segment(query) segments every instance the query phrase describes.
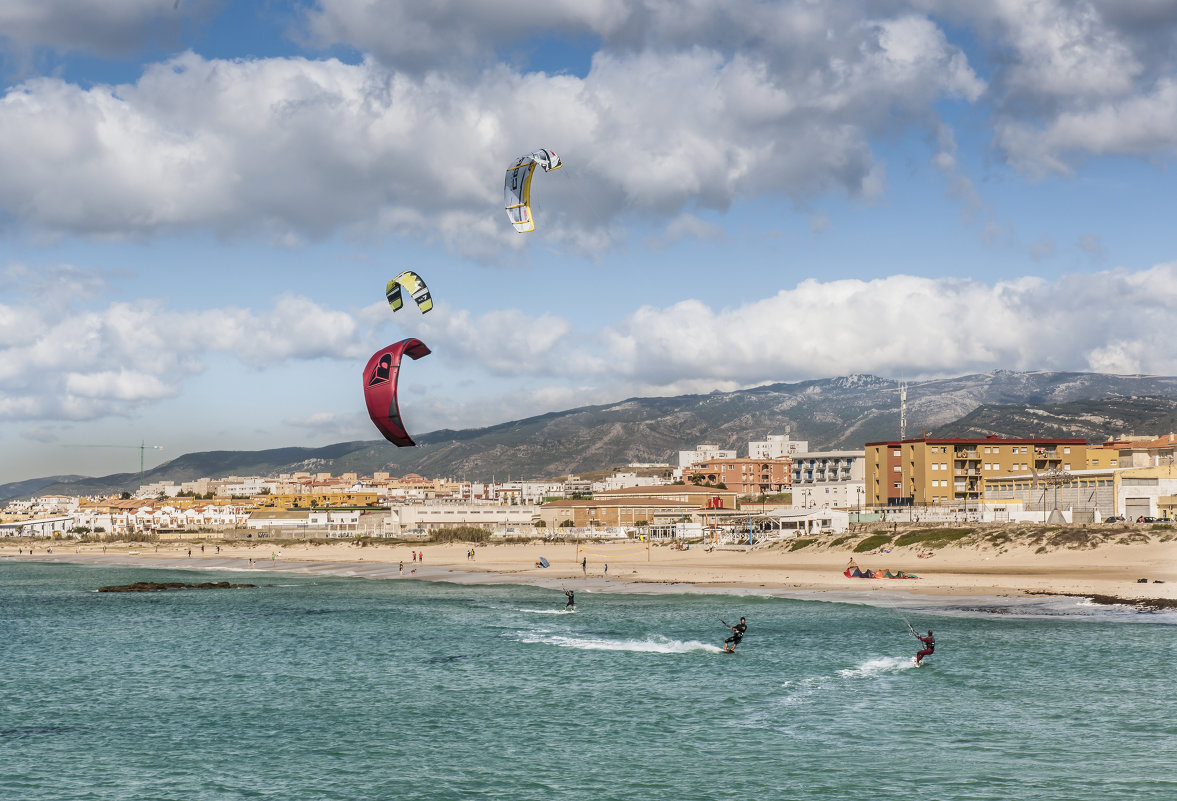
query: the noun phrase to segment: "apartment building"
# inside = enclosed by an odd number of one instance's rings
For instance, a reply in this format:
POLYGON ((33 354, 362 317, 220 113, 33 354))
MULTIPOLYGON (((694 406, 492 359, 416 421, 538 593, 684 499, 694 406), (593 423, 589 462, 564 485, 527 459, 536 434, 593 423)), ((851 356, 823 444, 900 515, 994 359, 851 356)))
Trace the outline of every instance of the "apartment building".
POLYGON ((848 508, 861 506, 865 500, 865 457, 863 451, 816 451, 795 454, 792 458, 792 477, 793 505, 802 508, 848 508))
POLYGON ((723 483, 728 489, 740 495, 755 495, 787 491, 791 485, 793 472, 792 460, 787 458, 764 460, 758 459, 717 459, 699 462, 686 469, 683 478, 689 481, 699 475, 705 483, 714 484, 723 483))
POLYGON ((768 435, 764 441, 749 441, 748 446, 748 457, 752 459, 777 459, 786 457, 795 458, 797 454, 806 453, 810 447, 808 441, 791 440, 789 434, 782 435, 768 435))
POLYGON ((735 450, 720 449, 716 444, 700 444, 692 451, 679 451, 679 466, 680 470, 688 468, 702 461, 721 459, 735 459, 737 454, 735 450))
POLYGON ((1019 474, 1041 474, 1051 471, 1084 469, 1087 465, 1087 442, 1081 439, 1006 439, 994 436, 980 439, 924 437, 899 441, 867 443, 865 447, 866 503, 873 506, 972 504, 984 499, 984 481, 1019 474))

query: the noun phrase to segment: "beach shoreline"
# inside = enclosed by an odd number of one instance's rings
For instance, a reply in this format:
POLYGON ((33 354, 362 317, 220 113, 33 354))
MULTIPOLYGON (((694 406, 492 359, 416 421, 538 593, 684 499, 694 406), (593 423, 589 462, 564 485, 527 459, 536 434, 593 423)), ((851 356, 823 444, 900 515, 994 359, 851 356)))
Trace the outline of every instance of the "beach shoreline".
POLYGON ((1167 606, 1177 602, 1177 542, 1139 542, 1043 552, 1027 546, 1006 548, 944 547, 921 559, 919 548, 898 548, 866 554, 835 548, 792 551, 785 547, 676 550, 668 546, 645 547, 643 543, 575 543, 538 541, 470 545, 466 543, 368 544, 343 540, 336 542, 243 543, 239 541, 135 543, 32 543, 5 543, 0 546, 0 559, 28 560, 169 569, 281 572, 383 579, 427 580, 469 584, 515 584, 590 592, 763 594, 777 597, 858 599, 869 604, 872 598, 962 599, 975 598, 1030 598, 1044 595, 1075 596, 1167 606), (919 579, 848 579, 842 572, 852 558, 863 569, 913 572, 919 579), (541 556, 550 566, 538 567, 541 556))

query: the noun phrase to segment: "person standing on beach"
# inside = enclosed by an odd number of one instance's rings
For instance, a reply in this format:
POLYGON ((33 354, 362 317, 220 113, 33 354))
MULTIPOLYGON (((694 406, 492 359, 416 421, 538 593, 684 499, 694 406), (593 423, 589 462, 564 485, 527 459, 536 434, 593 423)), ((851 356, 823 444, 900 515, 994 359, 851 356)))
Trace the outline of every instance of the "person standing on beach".
POLYGON ((399 575, 403 577, 404 573, 404 564, 402 559, 399 563, 399 575))
POLYGON ((917 639, 927 647, 917 652, 916 657, 916 665, 918 666, 923 658, 934 653, 935 642, 932 630, 928 630, 927 637, 916 635, 917 639))
POLYGON ((582 571, 586 578, 587 576, 587 557, 582 557, 582 571))

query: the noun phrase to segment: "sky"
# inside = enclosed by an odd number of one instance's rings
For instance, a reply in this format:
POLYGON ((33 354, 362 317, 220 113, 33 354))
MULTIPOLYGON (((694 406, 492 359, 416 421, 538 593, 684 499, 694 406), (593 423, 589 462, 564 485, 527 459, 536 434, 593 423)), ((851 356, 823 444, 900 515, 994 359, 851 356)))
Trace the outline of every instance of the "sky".
POLYGON ((0 7, 0 482, 67 473, 96 475, 137 470, 142 442, 149 467, 190 451, 315 445, 379 437, 364 408, 360 374, 370 353, 409 335, 423 339, 433 354, 403 367, 400 408, 410 432, 481 426, 581 405, 863 373, 913 380, 1003 369, 1176 374, 1177 247, 1172 170, 1177 139, 1177 4, 1169 0, 780 0, 433 0, 258 0, 6 0, 0 7), (516 158, 543 146, 559 153, 565 167, 533 179, 534 233, 516 234, 503 210, 503 174, 516 158), (424 316, 410 303, 394 314, 383 297, 386 280, 407 268, 426 279, 437 306, 424 316))

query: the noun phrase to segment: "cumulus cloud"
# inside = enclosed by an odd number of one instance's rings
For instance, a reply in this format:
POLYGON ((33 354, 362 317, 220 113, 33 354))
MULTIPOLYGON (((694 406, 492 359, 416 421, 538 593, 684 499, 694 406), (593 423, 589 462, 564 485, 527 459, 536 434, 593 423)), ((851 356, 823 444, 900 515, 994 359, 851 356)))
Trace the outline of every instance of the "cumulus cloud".
POLYGON ((1177 358, 1156 344, 1156 331, 1165 330, 1177 300, 1177 264, 1163 264, 1141 272, 1113 271, 1067 276, 1052 282, 1032 277, 989 284, 973 280, 920 278, 900 275, 869 281, 806 281, 793 289, 739 308, 717 312, 699 301, 685 301, 668 308, 641 308, 622 325, 602 332, 611 371, 653 384, 704 375, 743 384, 859 372, 944 375, 998 368, 1176 372, 1177 358))
POLYGON ((1172 155, 1177 144, 1177 94, 1172 77, 1175 62, 1173 38, 1177 30, 1177 11, 1170 2, 1121 3, 1114 0, 1037 0, 1033 3, 1014 0, 962 4, 946 0, 926 0, 920 3, 934 14, 963 24, 975 33, 993 74, 989 98, 993 105, 995 141, 1011 165, 1031 176, 1070 172, 1079 161, 1091 155, 1172 155))
MULTIPOLYGON (((1139 271, 1109 270, 1047 280, 1031 276, 1000 282, 898 275, 874 280, 805 281, 797 286, 739 306, 717 309, 698 299, 640 308, 621 322, 577 332, 568 320, 553 314, 530 315, 510 308, 481 314, 440 306, 437 313, 406 318, 407 333, 423 336, 447 367, 469 377, 471 388, 443 398, 437 389, 409 387, 426 395, 419 425, 487 424, 539 411, 630 396, 680 394, 860 372, 936 376, 1002 368, 1177 373, 1177 357, 1156 344, 1158 331, 1168 330, 1177 301, 1177 262, 1139 271), (495 400, 476 387, 486 378, 526 379, 526 387, 495 400)), ((122 414, 176 395, 190 376, 208 369, 211 354, 227 354, 257 370, 311 358, 356 363, 368 355, 378 337, 370 310, 339 311, 293 296, 282 296, 268 310, 218 309, 182 313, 157 302, 114 302, 102 308, 62 315, 34 304, 0 306, 0 320, 20 319, 24 325, 0 327, 0 420, 85 420, 122 414)), ((366 430, 356 416, 327 413, 286 421, 288 425, 325 429, 350 438, 366 430)))
MULTIPOLYGON (((371 58, 360 64, 293 58, 224 61, 186 53, 148 68, 135 84, 85 87, 54 78, 32 78, 0 97, 0 212, 37 229, 104 236, 149 236, 210 226, 228 236, 265 236, 282 243, 325 236, 340 229, 408 234, 446 242, 460 254, 481 257, 510 252, 526 243, 505 224, 500 188, 506 163, 539 144, 558 147, 568 166, 535 182, 537 217, 547 240, 584 253, 613 247, 626 236, 619 222, 635 214, 678 229, 694 208, 724 210, 737 200, 778 193, 800 199, 828 191, 869 198, 881 191, 884 171, 871 152, 870 135, 900 124, 932 125, 934 104, 948 96, 975 100, 984 88, 962 53, 929 18, 907 15, 839 21, 845 28, 832 40, 820 37, 788 59, 773 46, 732 52, 717 46, 601 50, 584 77, 527 72, 497 63, 472 72, 405 72, 371 58)), ((591 18, 593 29, 610 30, 625 4, 602 3, 577 11, 568 2, 536 17, 558 26, 563 16, 591 18)), ((659 23, 671 24, 659 3, 659 23)), ((793 25, 789 38, 804 39, 793 25)))
POLYGON ((330 310, 304 298, 284 294, 266 311, 229 308, 187 312, 174 310, 157 301, 112 302, 103 307, 88 310, 45 306, 38 303, 0 306, 0 419, 64 419, 85 420, 129 413, 135 407, 179 395, 187 378, 204 370, 210 354, 227 353, 253 369, 264 369, 293 361, 320 359, 359 359, 369 354, 371 331, 346 312, 330 310))

